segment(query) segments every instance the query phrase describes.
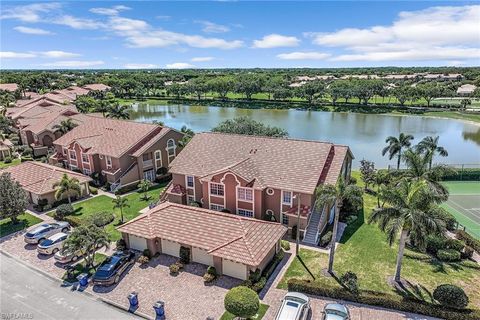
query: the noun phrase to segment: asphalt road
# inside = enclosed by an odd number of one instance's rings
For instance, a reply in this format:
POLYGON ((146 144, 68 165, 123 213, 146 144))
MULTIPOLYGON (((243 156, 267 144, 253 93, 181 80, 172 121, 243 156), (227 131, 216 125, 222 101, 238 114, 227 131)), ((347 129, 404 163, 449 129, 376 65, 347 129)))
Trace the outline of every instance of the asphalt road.
POLYGON ((76 291, 72 291, 68 288, 61 287, 60 283, 51 279, 5 255, 0 252, 0 319, 31 319, 35 320, 44 319, 57 319, 61 320, 70 319, 87 319, 92 320, 109 319, 122 320, 127 319, 131 320, 140 318, 133 315, 115 308, 95 299, 89 295, 76 291))

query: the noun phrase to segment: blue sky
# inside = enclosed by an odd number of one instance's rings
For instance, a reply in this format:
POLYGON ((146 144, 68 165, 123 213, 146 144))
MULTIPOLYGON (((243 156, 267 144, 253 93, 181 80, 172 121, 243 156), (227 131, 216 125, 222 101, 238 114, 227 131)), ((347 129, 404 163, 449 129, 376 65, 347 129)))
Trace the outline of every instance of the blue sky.
POLYGON ((100 1, 50 2, 2 1, 0 14, 1 32, 0 65, 2 69, 109 68, 148 68, 299 67, 421 66, 480 66, 480 5, 476 2, 395 1, 277 2, 190 2, 100 1))

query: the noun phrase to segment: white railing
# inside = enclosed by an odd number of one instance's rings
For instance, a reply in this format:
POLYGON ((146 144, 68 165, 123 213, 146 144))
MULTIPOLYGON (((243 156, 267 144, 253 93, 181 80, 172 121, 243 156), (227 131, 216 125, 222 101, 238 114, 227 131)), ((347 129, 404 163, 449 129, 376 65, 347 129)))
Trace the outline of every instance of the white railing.
POLYGON ((321 216, 320 218, 318 227, 317 232, 315 239, 316 239, 316 243, 318 243, 319 237, 323 231, 326 226, 326 222, 324 225, 323 223, 326 218, 327 217, 327 213, 326 212, 327 206, 325 205, 322 210, 321 216), (320 228, 322 225, 323 224, 323 228, 320 228))
POLYGON ((312 216, 315 212, 318 199, 317 199, 312 207, 308 217, 307 224, 304 230, 305 230, 303 236, 302 240, 303 242, 307 233, 308 228, 310 224, 311 218, 312 216))

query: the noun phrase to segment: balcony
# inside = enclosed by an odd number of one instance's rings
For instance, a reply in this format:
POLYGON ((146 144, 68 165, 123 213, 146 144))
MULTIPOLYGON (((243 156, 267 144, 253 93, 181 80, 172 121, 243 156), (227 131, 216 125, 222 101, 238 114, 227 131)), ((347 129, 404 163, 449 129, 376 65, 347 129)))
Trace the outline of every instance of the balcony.
POLYGON ((153 160, 151 159, 147 160, 143 160, 143 168, 152 167, 153 165, 153 160))

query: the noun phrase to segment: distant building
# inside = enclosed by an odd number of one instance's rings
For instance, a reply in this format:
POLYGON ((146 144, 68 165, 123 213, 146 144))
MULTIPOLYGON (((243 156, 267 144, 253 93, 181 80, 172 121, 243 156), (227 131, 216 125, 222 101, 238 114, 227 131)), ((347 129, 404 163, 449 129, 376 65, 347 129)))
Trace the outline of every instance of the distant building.
POLYGON ((477 87, 475 85, 471 84, 464 84, 457 89, 457 94, 460 96, 469 96, 473 94, 477 87))
POLYGON ((2 83, 4 84, 0 84, 0 90, 11 92, 14 92, 18 90, 18 84, 14 83, 2 83))

